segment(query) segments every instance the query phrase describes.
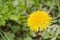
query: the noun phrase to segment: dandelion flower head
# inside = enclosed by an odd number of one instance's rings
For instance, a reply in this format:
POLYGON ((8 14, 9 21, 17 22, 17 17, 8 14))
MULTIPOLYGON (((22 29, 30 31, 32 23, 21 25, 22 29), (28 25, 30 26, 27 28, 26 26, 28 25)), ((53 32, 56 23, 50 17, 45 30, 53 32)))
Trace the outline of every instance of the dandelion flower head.
POLYGON ((52 18, 47 12, 43 11, 34 11, 36 12, 32 12, 29 16, 27 20, 27 23, 28 27, 32 30, 30 31, 38 32, 39 30, 42 31, 46 30, 48 28, 52 21, 52 18))

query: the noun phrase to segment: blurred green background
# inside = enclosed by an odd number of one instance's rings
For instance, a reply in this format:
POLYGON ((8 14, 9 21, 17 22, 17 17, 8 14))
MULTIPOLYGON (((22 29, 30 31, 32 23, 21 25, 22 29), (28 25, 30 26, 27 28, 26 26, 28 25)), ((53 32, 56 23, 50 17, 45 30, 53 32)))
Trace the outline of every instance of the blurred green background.
POLYGON ((0 0, 0 40, 60 40, 60 0, 0 0), (53 18, 54 19, 52 24, 50 28, 45 31, 44 31, 41 33, 38 32, 38 33, 31 32, 29 28, 27 27, 26 23, 28 16, 31 12, 32 12, 38 10, 44 10, 48 12, 49 12, 49 13, 53 18))

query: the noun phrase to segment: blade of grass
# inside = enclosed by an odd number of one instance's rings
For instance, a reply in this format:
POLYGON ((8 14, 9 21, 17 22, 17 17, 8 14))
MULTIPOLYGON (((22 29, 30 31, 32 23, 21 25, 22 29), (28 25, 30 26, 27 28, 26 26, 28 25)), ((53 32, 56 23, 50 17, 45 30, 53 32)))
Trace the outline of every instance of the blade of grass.
MULTIPOLYGON (((8 40, 10 40, 6 34, 1 30, 0 30, 4 35, 7 39, 8 40)), ((2 34, 1 33, 1 35, 2 35, 2 34)))
POLYGON ((2 35, 3 40, 6 40, 2 33, 0 32, 1 37, 2 35))
POLYGON ((49 11, 48 9, 48 15, 50 13, 53 8, 55 4, 56 1, 57 3, 57 0, 53 0, 52 2, 52 6, 51 4, 49 11))

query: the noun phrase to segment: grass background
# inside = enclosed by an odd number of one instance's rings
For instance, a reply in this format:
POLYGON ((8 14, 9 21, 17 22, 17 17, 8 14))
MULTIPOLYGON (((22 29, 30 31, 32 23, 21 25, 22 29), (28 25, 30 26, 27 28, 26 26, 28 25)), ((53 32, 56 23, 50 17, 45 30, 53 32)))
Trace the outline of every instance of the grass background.
POLYGON ((60 31, 59 33, 60 29, 60 0, 0 0, 0 40, 60 40, 60 31), (46 30, 48 31, 44 31, 43 33, 37 33, 31 32, 29 28, 27 28, 26 21, 28 17, 28 15, 32 12, 37 10, 42 10, 46 11, 52 16, 54 20, 53 19, 53 23, 49 29, 46 30))

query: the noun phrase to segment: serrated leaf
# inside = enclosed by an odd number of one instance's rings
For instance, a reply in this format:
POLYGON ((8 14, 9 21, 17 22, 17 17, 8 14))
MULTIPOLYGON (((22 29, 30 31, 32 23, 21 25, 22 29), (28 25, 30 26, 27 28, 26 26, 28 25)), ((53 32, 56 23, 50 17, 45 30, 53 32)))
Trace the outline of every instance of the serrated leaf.
POLYGON ((5 19, 1 18, 0 19, 0 26, 3 25, 5 25, 6 21, 5 23, 5 19))
POLYGON ((9 19, 17 21, 19 20, 19 16, 15 15, 11 15, 9 19))

